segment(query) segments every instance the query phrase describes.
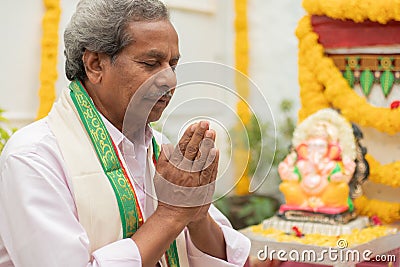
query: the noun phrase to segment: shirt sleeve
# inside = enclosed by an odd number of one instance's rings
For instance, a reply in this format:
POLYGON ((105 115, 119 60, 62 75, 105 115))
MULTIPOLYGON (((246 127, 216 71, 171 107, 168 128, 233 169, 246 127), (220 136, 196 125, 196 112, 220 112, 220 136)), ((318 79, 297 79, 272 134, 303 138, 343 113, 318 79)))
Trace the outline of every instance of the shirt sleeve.
MULTIPOLYGON (((80 267, 84 266, 91 267, 141 267, 141 259, 139 251, 132 239, 124 239, 110 244, 97 250, 91 256, 88 251, 89 243, 88 236, 78 220, 75 206, 71 191, 65 178, 62 174, 62 168, 59 161, 54 159, 58 156, 48 155, 55 152, 50 150, 39 152, 20 153, 7 156, 1 167, 0 180, 0 233, 3 245, 0 241, 0 252, 7 251, 9 257, 15 266, 26 267, 34 266, 49 267, 59 266, 72 267, 80 267)), ((5 259, 4 255, 0 255, 0 259, 5 259)))
POLYGON ((136 267, 142 266, 140 254, 138 247, 132 239, 128 238, 110 244, 99 249, 93 252, 94 261, 92 267, 112 267, 116 266, 121 267, 136 267))
POLYGON ((216 258, 204 253, 195 247, 190 238, 190 235, 186 228, 185 231, 186 241, 187 245, 189 262, 191 267, 213 266, 216 267, 243 267, 249 255, 250 249, 251 244, 249 239, 242 234, 232 228, 230 223, 226 217, 217 209, 212 205, 211 206, 209 212, 211 216, 220 226, 224 236, 226 245, 227 261, 216 258))

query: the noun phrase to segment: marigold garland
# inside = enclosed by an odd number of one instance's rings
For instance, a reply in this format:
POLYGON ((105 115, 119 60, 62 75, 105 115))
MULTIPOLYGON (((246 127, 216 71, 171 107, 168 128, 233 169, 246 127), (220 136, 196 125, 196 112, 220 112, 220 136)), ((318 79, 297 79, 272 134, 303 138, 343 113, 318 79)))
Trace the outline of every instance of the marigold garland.
POLYGON ((371 216, 375 215, 378 216, 381 221, 385 223, 391 223, 395 221, 400 220, 400 203, 393 203, 374 199, 370 199, 365 196, 362 196, 356 199, 355 199, 354 203, 356 208, 359 213, 367 216, 371 216))
POLYGON ((340 0, 331 1, 325 0, 303 0, 303 8, 310 14, 317 15, 324 15, 336 19, 349 19, 358 22, 369 20, 384 24, 391 20, 395 20, 400 21, 400 1, 396 0, 340 0))
POLYGON ((305 65, 306 64, 301 61, 305 60, 301 57, 299 57, 299 72, 298 74, 300 86, 300 90, 301 108, 298 115, 300 123, 306 118, 319 110, 331 107, 330 104, 323 94, 324 87, 317 81, 312 73, 305 65))
POLYGON ((399 177, 400 171, 400 161, 384 165, 381 165, 378 161, 374 159, 374 157, 368 154, 367 153, 366 158, 369 164, 370 170, 369 180, 370 180, 376 183, 382 184, 393 187, 400 187, 400 181, 399 177))
POLYGON ((56 96, 55 83, 57 79, 57 63, 58 37, 58 26, 59 24, 61 11, 60 6, 60 0, 44 0, 45 12, 42 22, 43 33, 41 45, 41 54, 40 83, 39 93, 40 103, 37 115, 37 120, 47 115, 51 108, 56 96))
MULTIPOLYGON (((328 107, 333 107, 341 110, 341 112, 347 119, 360 125, 374 128, 382 132, 393 134, 400 132, 400 109, 394 109, 375 107, 369 104, 366 99, 358 95, 349 85, 331 59, 325 55, 323 46, 318 43, 318 35, 313 31, 311 23, 311 15, 306 15, 299 23, 296 32, 299 42, 299 71, 300 93, 302 106, 299 112, 299 120, 301 121, 316 111, 328 107)), ((384 1, 372 4, 367 1, 356 0, 350 1, 335 1, 335 2, 320 0, 304 0, 303 5, 310 14, 317 15, 325 15, 338 19, 351 19, 358 22, 368 19, 382 23, 392 20, 400 20, 400 1, 384 1), (365 2, 370 10, 366 13, 365 2), (392 12, 385 13, 388 8, 392 12), (381 8, 383 3, 386 8, 381 8)), ((400 203, 394 203, 376 200, 363 196, 355 201, 356 206, 360 213, 369 216, 376 215, 386 222, 392 222, 400 219, 400 203)), ((400 187, 400 161, 386 165, 382 165, 374 159, 371 155, 367 155, 367 159, 370 164, 371 170, 370 179, 375 182, 395 187, 400 187)))
POLYGON ((348 247, 356 246, 357 245, 366 243, 377 238, 395 233, 395 229, 385 226, 375 226, 369 227, 362 229, 357 229, 353 230, 350 234, 344 234, 337 236, 330 236, 318 233, 310 234, 305 234, 304 236, 298 237, 295 235, 290 235, 283 231, 272 228, 264 229, 262 224, 253 226, 250 228, 253 233, 271 238, 279 242, 302 243, 300 244, 314 245, 324 247, 337 247, 338 240, 343 239, 348 242, 348 247))
MULTIPOLYGON (((241 121, 239 124, 238 128, 242 128, 250 122, 251 113, 248 105, 245 101, 248 99, 249 93, 249 82, 246 76, 248 75, 249 57, 248 25, 247 18, 247 0, 235 0, 235 29, 236 33, 235 40, 235 65, 236 69, 235 82, 236 88, 239 95, 242 99, 237 104, 237 113, 241 121)), ((248 170, 246 166, 249 158, 249 152, 243 143, 243 146, 238 146, 234 154, 235 170, 235 177, 240 177, 236 186, 236 195, 244 195, 249 193, 249 187, 250 181, 248 175, 248 170)))

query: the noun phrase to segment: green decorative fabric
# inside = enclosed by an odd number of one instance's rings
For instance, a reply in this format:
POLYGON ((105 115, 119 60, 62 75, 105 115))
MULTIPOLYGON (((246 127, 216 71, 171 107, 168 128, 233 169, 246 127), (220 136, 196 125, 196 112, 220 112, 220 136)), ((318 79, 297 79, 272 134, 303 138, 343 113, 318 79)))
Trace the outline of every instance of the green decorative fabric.
POLYGON ((83 124, 91 140, 102 167, 112 186, 116 196, 120 213, 124 239, 133 235, 139 227, 139 214, 138 205, 135 194, 123 172, 120 162, 116 153, 110 136, 100 116, 90 98, 87 94, 80 81, 74 81, 70 83, 70 94, 83 124))
POLYGON ((169 267, 178 267, 180 266, 179 261, 178 253, 176 243, 176 241, 174 241, 170 246, 168 250, 166 252, 168 264, 169 267))
POLYGON ((155 138, 153 138, 152 141, 153 149, 153 153, 155 162, 157 162, 159 158, 160 151, 159 146, 155 140, 155 138))
MULTIPOLYGON (((115 150, 113 142, 99 114, 94 105, 80 81, 76 80, 69 84, 70 91, 70 95, 82 122, 91 140, 102 167, 115 193, 118 204, 121 220, 123 232, 123 238, 130 238, 137 230, 141 223, 141 218, 140 209, 133 189, 125 173, 115 150)), ((176 244, 175 240, 170 246, 166 253, 169 265, 169 267, 179 267, 179 261, 176 244)), ((159 151, 158 146, 153 136, 153 155, 158 161, 159 151)))
MULTIPOLYGON (((179 262, 179 258, 177 248, 176 241, 174 240, 171 244, 169 248, 166 252, 166 253, 168 264, 169 267, 178 267, 180 266, 179 262)), ((153 149, 153 161, 156 163, 158 161, 160 153, 160 149, 154 137, 153 137, 152 141, 153 149)))

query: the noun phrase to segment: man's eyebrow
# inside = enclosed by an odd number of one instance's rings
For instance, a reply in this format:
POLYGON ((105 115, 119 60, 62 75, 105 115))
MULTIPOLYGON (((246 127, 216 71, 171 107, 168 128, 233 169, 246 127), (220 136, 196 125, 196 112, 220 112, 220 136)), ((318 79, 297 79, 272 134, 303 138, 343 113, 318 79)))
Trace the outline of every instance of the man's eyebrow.
POLYGON ((152 57, 155 58, 160 59, 164 59, 168 56, 166 54, 160 51, 155 50, 151 50, 144 53, 144 56, 152 57))

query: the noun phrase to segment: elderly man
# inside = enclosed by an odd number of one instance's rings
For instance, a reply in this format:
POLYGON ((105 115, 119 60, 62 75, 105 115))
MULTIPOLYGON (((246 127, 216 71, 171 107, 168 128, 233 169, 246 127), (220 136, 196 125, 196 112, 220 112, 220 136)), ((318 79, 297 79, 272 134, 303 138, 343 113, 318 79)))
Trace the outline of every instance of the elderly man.
POLYGON ((0 160, 0 266, 44 267, 65 266, 113 266, 242 266, 248 257, 250 243, 244 236, 229 227, 229 222, 209 203, 217 173, 219 153, 213 145, 215 134, 206 121, 191 125, 185 132, 176 148, 163 144, 159 154, 160 134, 150 128, 148 123, 159 119, 163 111, 168 104, 176 86, 175 68, 179 59, 178 36, 170 21, 166 7, 159 0, 81 0, 65 32, 66 77, 71 81, 69 89, 64 91, 48 116, 18 131, 9 142, 0 160))

